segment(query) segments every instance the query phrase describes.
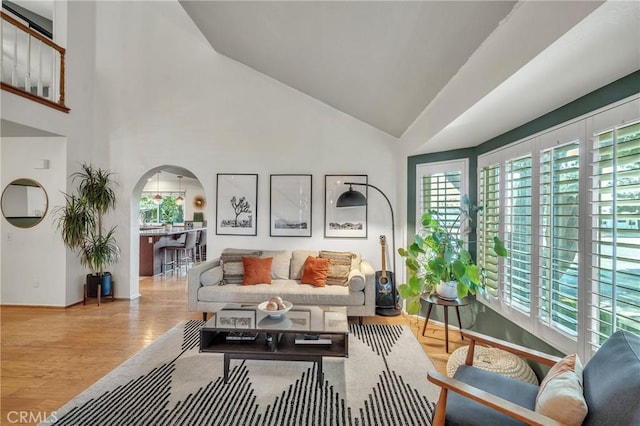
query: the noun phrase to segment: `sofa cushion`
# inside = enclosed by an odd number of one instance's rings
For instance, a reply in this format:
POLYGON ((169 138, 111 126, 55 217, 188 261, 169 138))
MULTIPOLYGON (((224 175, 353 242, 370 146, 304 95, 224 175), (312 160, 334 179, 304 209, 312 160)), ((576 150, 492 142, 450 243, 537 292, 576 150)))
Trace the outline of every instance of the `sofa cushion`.
POLYGON ((223 280, 224 284, 241 284, 243 281, 244 269, 242 261, 242 257, 258 257, 261 255, 261 251, 257 251, 237 249, 225 249, 221 255, 221 258, 223 270, 223 280))
POLYGON ((536 400, 535 411, 554 419, 566 425, 575 426, 581 425, 587 413, 588 409, 583 394, 582 380, 583 368, 579 358, 575 353, 567 356, 553 366, 540 384, 536 400))
POLYGON ((291 251, 287 250, 263 250, 261 257, 265 258, 269 257, 273 258, 271 269, 271 279, 289 279, 291 255, 291 251))
MULTIPOLYGON (((481 369, 476 367, 463 364, 459 366, 455 374, 454 378, 531 410, 534 409, 538 386, 481 369)), ((469 419, 474 419, 472 424, 495 425, 505 426, 512 425, 522 425, 524 424, 496 410, 453 392, 448 392, 446 407, 446 425, 465 425, 470 424, 469 419)))
POLYGON ((205 286, 215 285, 221 283, 223 279, 223 272, 222 267, 218 266, 219 267, 214 267, 202 273, 200 280, 201 284, 205 286))
POLYGON ((301 281, 302 284, 310 284, 316 287, 322 287, 326 285, 327 281, 327 275, 328 273, 330 260, 317 257, 308 256, 304 265, 301 281))
POLYGON ((348 283, 349 273, 352 267, 353 253, 347 252, 323 251, 325 250, 319 252, 319 257, 329 259, 329 266, 327 280, 327 285, 347 285, 348 283))
POLYGON ((319 253, 318 251, 308 250, 294 250, 292 253, 290 268, 290 273, 289 278, 295 280, 300 280, 302 276, 302 271, 307 258, 308 256, 317 257, 319 253))
POLYGON ((242 257, 242 261, 244 270, 243 285, 268 284, 272 284, 271 273, 271 269, 273 258, 271 257, 266 258, 246 257, 242 257))
POLYGON ((221 286, 203 286, 198 289, 198 300, 202 302, 241 303, 253 303, 257 304, 268 300, 274 296, 279 296, 295 305, 360 306, 365 304, 365 296, 364 291, 350 292, 348 287, 334 286, 316 287, 312 285, 303 284, 295 280, 273 280, 271 285, 267 284, 261 284, 246 286, 239 284, 233 284, 221 286))

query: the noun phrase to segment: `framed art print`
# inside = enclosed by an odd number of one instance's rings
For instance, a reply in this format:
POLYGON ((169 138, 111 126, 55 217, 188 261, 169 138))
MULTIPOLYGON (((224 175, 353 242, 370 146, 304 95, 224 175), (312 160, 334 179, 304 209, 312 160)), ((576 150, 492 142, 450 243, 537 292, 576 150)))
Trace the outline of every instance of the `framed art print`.
POLYGON ((295 330, 311 330, 311 312, 308 310, 303 310, 291 309, 286 315, 288 319, 292 322, 291 328, 295 330))
MULTIPOLYGON (((367 206, 340 208, 336 207, 336 202, 341 194, 349 190, 349 186, 344 182, 364 183, 368 183, 368 179, 367 175, 325 175, 325 217, 324 232, 326 238, 367 238, 367 206)), ((353 186, 353 189, 362 193, 366 199, 368 186, 353 186)))
POLYGON ((246 235, 253 236, 257 235, 257 204, 258 174, 217 174, 216 235, 246 235))
POLYGON ((312 205, 312 175, 275 174, 270 176, 270 236, 311 237, 312 231, 311 207, 312 205))
POLYGON ((228 309, 224 309, 216 313, 216 326, 224 328, 232 328, 247 329, 254 328, 256 324, 256 315, 255 310, 228 309))

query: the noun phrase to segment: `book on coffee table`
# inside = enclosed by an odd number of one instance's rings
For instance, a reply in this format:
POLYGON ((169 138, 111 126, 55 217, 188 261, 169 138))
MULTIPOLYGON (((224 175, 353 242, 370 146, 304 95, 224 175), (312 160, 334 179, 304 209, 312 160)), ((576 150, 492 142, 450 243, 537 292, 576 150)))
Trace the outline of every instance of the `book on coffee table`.
POLYGON ((295 344, 306 345, 330 345, 332 342, 331 335, 325 334, 295 334, 295 344))
POLYGON ((257 336, 258 336, 258 332, 229 332, 229 333, 226 337, 227 342, 228 341, 251 341, 256 340, 257 336))

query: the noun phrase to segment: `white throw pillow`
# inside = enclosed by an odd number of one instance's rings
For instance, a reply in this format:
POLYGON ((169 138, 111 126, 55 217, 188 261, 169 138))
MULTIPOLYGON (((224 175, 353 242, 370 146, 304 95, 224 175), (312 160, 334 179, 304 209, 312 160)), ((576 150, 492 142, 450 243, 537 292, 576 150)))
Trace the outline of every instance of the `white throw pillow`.
POLYGON ((554 419, 566 425, 577 426, 581 425, 588 412, 588 408, 583 395, 582 377, 583 367, 576 353, 567 356, 553 366, 543 380, 539 388, 536 400, 535 411, 554 419))
POLYGON ((208 270, 201 274, 200 281, 203 286, 208 286, 220 284, 223 278, 223 272, 222 267, 218 266, 208 270))

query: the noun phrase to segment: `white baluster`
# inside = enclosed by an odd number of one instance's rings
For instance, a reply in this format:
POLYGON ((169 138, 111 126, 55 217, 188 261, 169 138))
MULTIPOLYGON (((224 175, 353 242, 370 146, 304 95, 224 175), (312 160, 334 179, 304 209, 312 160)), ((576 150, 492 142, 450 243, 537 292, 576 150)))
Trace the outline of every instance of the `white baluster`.
POLYGON ((12 70, 12 83, 11 81, 12 86, 16 87, 17 85, 17 69, 18 55, 17 57, 18 51, 17 47, 18 43, 18 31, 17 27, 14 26, 14 37, 13 54, 14 62, 12 70))
POLYGON ((26 59, 25 82, 25 89, 27 92, 31 92, 31 41, 32 37, 27 32, 27 40, 26 53, 27 57, 26 59))
POLYGON ((49 49, 51 50, 51 76, 49 88, 49 100, 56 102, 57 99, 58 81, 56 73, 56 69, 57 69, 56 65, 58 61, 56 56, 57 50, 53 49, 49 49))
POLYGON ((39 41, 38 40, 39 50, 38 74, 37 89, 37 95, 41 97, 43 97, 43 83, 42 85, 43 73, 42 67, 43 61, 43 45, 45 44, 39 41))

